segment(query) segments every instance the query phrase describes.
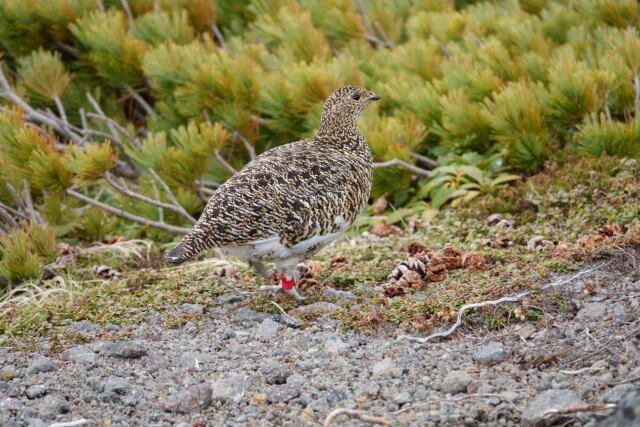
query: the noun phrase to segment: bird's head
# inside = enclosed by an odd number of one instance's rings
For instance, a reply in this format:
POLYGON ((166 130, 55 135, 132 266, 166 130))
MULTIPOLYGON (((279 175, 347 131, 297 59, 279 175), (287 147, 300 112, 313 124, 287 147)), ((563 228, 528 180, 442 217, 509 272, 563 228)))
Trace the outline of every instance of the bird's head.
POLYGON ((324 105, 322 113, 319 135, 325 134, 339 133, 347 131, 357 130, 357 120, 364 109, 369 103, 380 99, 379 95, 358 86, 351 85, 342 87, 336 90, 329 96, 324 105))

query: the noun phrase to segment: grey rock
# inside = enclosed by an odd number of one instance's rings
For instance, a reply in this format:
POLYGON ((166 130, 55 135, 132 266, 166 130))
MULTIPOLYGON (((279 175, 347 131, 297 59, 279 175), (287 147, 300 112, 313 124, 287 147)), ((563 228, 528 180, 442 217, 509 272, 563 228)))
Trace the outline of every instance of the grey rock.
POLYGON ((108 342, 103 344, 100 348, 99 353, 104 356, 124 358, 138 358, 147 355, 147 351, 140 343, 133 341, 120 341, 116 342, 108 342))
POLYGON ((237 324, 248 327, 253 326, 261 322, 265 319, 269 317, 269 315, 262 313, 257 312, 253 310, 245 308, 239 308, 236 313, 232 319, 232 323, 237 324))
POLYGON ((483 364, 489 364, 505 358, 508 356, 503 346, 500 342, 490 342, 490 343, 480 348, 474 352, 473 357, 476 362, 483 364))
POLYGON ((378 394, 379 393, 381 388, 379 384, 375 382, 369 382, 364 384, 360 387, 360 391, 359 394, 362 395, 375 398, 378 394))
POLYGON ((97 392, 102 392, 104 389, 104 383, 101 379, 100 377, 95 376, 91 376, 86 379, 86 382, 89 387, 93 390, 97 392))
POLYGON ((16 377, 17 373, 16 367, 13 365, 6 365, 0 369, 0 378, 3 380, 10 380, 16 377))
POLYGON ((229 304, 233 304, 239 302, 240 302, 244 299, 240 295, 230 292, 229 292, 222 295, 215 299, 215 303, 221 305, 229 304))
POLYGON ((70 361, 75 363, 88 364, 94 363, 98 356, 94 351, 89 348, 85 346, 76 346, 66 350, 62 354, 62 358, 65 360, 70 361))
POLYGON ((168 412, 186 414, 199 411, 205 409, 211 405, 212 399, 212 386, 207 383, 193 386, 170 396, 161 401, 161 407, 168 412))
POLYGON ((607 311, 607 304, 600 302, 593 302, 585 305, 576 315, 575 319, 581 321, 598 320, 602 320, 605 315, 607 311))
POLYGON ((48 390, 46 386, 38 384, 39 385, 34 385, 27 388, 26 393, 27 397, 30 399, 34 399, 42 396, 46 394, 48 390))
POLYGON ((210 360, 208 356, 202 353, 198 352, 184 352, 180 357, 179 362, 180 366, 194 369, 201 368, 201 364, 210 360))
POLYGON ((301 392, 299 387, 287 384, 283 384, 281 385, 274 385, 269 388, 267 392, 267 400, 272 403, 285 403, 300 396, 301 392))
POLYGON ((266 370, 265 375, 265 382, 270 385, 275 385, 284 384, 287 382, 287 378, 292 374, 288 369, 279 366, 274 368, 266 370))
POLYGON ((337 290, 332 288, 329 288, 325 290, 325 297, 328 298, 347 299, 351 299, 356 298, 354 294, 348 291, 337 290))
POLYGON ((399 405, 403 405, 404 404, 409 403, 412 401, 412 397, 410 393, 405 391, 397 394, 393 396, 393 402, 399 405))
POLYGON ((312 409, 316 411, 323 411, 327 410, 330 406, 326 398, 321 398, 319 399, 313 400, 308 406, 312 409))
POLYGON ((56 395, 47 395, 43 400, 37 407, 39 417, 45 420, 53 419, 59 414, 68 412, 69 408, 68 404, 66 400, 60 396, 56 395))
POLYGON ((0 413, 5 411, 10 413, 15 414, 23 407, 23 403, 19 400, 12 397, 8 397, 0 401, 0 413))
POLYGON ((112 393, 123 394, 130 390, 131 388, 130 384, 122 378, 114 376, 109 376, 105 382, 103 389, 105 393, 112 393))
POLYGON ((327 393, 326 398, 327 402, 332 406, 336 405, 340 402, 346 399, 347 399, 347 395, 344 390, 338 389, 332 389, 327 393))
POLYGON ((182 312, 186 314, 201 315, 205 314, 204 313, 204 307, 200 304, 194 304, 184 303, 182 306, 182 312))
POLYGON ((192 424, 187 422, 181 422, 177 424, 173 427, 192 427, 192 424))
POLYGON ((463 371, 457 370, 453 370, 448 373, 443 381, 441 386, 442 390, 447 393, 451 393, 464 392, 473 379, 470 375, 463 371))
POLYGON ((537 395, 531 404, 524 411, 522 419, 525 426, 544 426, 556 424, 563 418, 560 416, 551 416, 543 417, 543 414, 550 409, 565 409, 575 405, 582 405, 583 403, 579 398, 574 391, 563 389, 551 389, 537 395))
POLYGON ((56 370, 56 367, 53 360, 47 357, 39 357, 33 360, 29 366, 26 370, 27 374, 33 374, 43 372, 50 372, 56 370))
POLYGON ((256 329, 256 335, 260 337, 262 340, 267 341, 276 336, 282 325, 269 318, 265 318, 256 329))
POLYGON ((91 323, 84 321, 80 321, 74 323, 66 328, 67 330, 85 333, 95 333, 101 331, 100 327, 91 323))
POLYGON ((597 427, 636 427, 640 425, 640 387, 636 387, 632 390, 627 392, 625 396, 618 402, 615 411, 597 424, 597 427))
POLYGON ((120 326, 115 324, 108 324, 103 328, 107 331, 110 332, 114 332, 119 330, 120 328, 120 326))
POLYGON ((395 364, 393 360, 389 358, 386 358, 374 364, 372 368, 372 374, 374 377, 390 375, 395 367, 395 364))
POLYGON ((241 402, 243 397, 244 385, 245 378, 244 375, 232 373, 222 380, 218 380, 211 383, 212 391, 212 399, 218 401, 227 401, 237 403, 241 402))
POLYGON ((47 427, 50 425, 49 424, 38 418, 28 418, 24 420, 27 426, 28 427, 47 427))
POLYGON ((273 320, 288 327, 293 328, 299 328, 303 322, 299 319, 294 317, 286 316, 279 314, 277 314, 273 316, 273 320))
POLYGON ((607 403, 618 403, 628 393, 632 390, 636 389, 637 386, 630 384, 622 384, 614 387, 610 389, 605 393, 603 397, 603 401, 607 403))
POLYGON ((339 351, 348 349, 350 346, 339 338, 335 338, 337 339, 330 339, 325 342, 325 349, 328 351, 335 351, 339 352, 339 351))

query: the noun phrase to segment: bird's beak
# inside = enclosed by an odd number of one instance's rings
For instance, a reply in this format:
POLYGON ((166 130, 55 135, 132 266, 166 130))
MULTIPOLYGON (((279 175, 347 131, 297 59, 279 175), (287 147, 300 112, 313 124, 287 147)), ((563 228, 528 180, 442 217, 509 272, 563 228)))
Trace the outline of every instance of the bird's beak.
POLYGON ((380 95, 374 93, 369 99, 369 101, 376 101, 381 99, 380 95))

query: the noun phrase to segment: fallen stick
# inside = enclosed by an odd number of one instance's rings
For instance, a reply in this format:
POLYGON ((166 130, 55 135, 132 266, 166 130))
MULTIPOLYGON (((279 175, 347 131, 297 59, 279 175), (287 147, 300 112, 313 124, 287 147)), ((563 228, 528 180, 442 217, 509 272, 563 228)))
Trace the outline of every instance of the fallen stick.
MULTIPOLYGON (((517 302, 533 293, 533 291, 526 291, 513 296, 505 297, 495 300, 485 301, 477 303, 465 304, 459 309, 456 322, 447 330, 443 332, 438 332, 426 337, 418 337, 406 335, 401 335, 397 337, 397 340, 408 340, 413 342, 424 343, 440 337, 447 337, 457 330, 462 324, 462 318, 465 312, 470 309, 484 307, 490 305, 497 305, 506 302, 517 302)), ((566 279, 557 280, 542 287, 542 290, 563 285, 570 282, 583 275, 591 272, 608 265, 611 261, 603 263, 590 269, 584 270, 566 279)))
POLYGON ((575 405, 568 408, 560 409, 551 409, 546 411, 541 415, 544 417, 551 415, 564 415, 582 412, 594 412, 607 410, 615 408, 617 406, 614 404, 605 404, 603 405, 588 405, 584 406, 580 405, 575 405))
POLYGON ((390 422, 382 418, 369 416, 364 411, 355 410, 344 408, 337 408, 330 413, 325 419, 323 423, 323 427, 330 427, 335 418, 341 415, 346 415, 352 417, 358 418, 362 421, 367 422, 372 424, 383 425, 390 425, 390 422))

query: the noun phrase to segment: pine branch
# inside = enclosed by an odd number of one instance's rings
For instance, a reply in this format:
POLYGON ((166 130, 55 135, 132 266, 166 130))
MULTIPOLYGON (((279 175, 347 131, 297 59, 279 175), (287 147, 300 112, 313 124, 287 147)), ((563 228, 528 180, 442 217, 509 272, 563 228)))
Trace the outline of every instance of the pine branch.
POLYGON ((5 204, 1 202, 0 203, 0 208, 6 211, 7 212, 11 215, 16 216, 28 221, 29 217, 23 213, 18 210, 16 210, 5 204))
POLYGON ((20 226, 18 224, 12 216, 6 210, 1 207, 0 208, 0 217, 2 217, 8 225, 12 227, 16 227, 20 226))
POLYGON ((224 37, 222 33, 216 24, 215 23, 210 26, 213 33, 218 41, 221 50, 223 51, 227 50, 227 46, 224 37))
POLYGON ((635 94, 634 105, 634 110, 637 117, 640 112, 640 77, 636 74, 634 74, 633 78, 633 82, 635 94))
POLYGON ((214 150, 214 154, 216 158, 227 170, 233 174, 237 173, 238 171, 223 158, 220 153, 219 150, 214 150))
POLYGON ((129 22, 129 24, 132 24, 134 20, 134 18, 130 7, 127 0, 120 0, 120 2, 124 10, 129 22))
MULTIPOLYGON (((138 200, 157 207, 170 210, 179 214, 193 224, 197 221, 190 215, 186 211, 183 207, 177 204, 174 198, 174 204, 170 204, 159 201, 158 195, 156 195, 156 200, 130 190, 126 187, 119 184, 115 181, 109 172, 107 172, 102 176, 110 186, 122 194, 133 199, 138 200)), ((163 221, 162 214, 161 210, 161 221, 163 221)), ((153 185, 157 193, 157 188, 153 185)))
POLYGON ((150 168, 149 171, 159 183, 162 187, 170 200, 172 201, 173 205, 177 210, 180 214, 193 224, 197 222, 184 208, 177 200, 174 195, 170 188, 166 183, 155 171, 155 170, 150 168))
POLYGON ((413 152, 411 152, 411 156, 413 157, 421 163, 429 170, 436 169, 439 165, 436 161, 426 156, 413 152))
POLYGON ((381 40, 376 36, 366 12, 363 0, 359 0, 357 2, 360 15, 361 15, 363 23, 368 33, 363 36, 367 39, 377 45, 384 46, 390 48, 393 46, 390 42, 381 40))
POLYGON ((143 97, 139 94, 130 86, 126 86, 126 90, 132 97, 145 111, 152 121, 157 121, 158 117, 151 105, 146 102, 143 97))
POLYGON ((120 217, 139 224, 149 226, 177 234, 185 234, 189 232, 189 228, 180 227, 171 225, 164 222, 150 220, 128 212, 84 195, 72 189, 67 189, 66 193, 75 198, 89 204, 97 207, 120 217))
POLYGON ((82 136, 70 130, 61 120, 54 116, 52 117, 33 108, 15 93, 8 82, 1 66, 0 68, 0 96, 9 100, 14 104, 22 108, 25 113, 25 117, 29 120, 34 120, 50 127, 62 135, 80 144, 83 140, 82 136))
POLYGON ((400 159, 395 158, 384 162, 373 163, 372 167, 375 169, 380 168, 395 166, 399 166, 404 168, 412 172, 417 175, 427 177, 431 177, 431 172, 428 170, 410 164, 400 159))
POLYGON ((88 116, 94 118, 104 121, 109 129, 113 139, 115 139, 114 143, 118 144, 124 153, 124 144, 116 131, 116 129, 126 136, 138 150, 142 149, 141 143, 134 137, 122 126, 106 115, 92 95, 87 92, 86 96, 96 112, 97 113, 87 113, 88 116))
POLYGON ((249 155, 251 160, 255 159, 256 156, 255 149, 251 143, 250 143, 246 137, 236 130, 224 122, 223 121, 219 121, 220 124, 232 133, 232 138, 236 138, 240 139, 249 155))

